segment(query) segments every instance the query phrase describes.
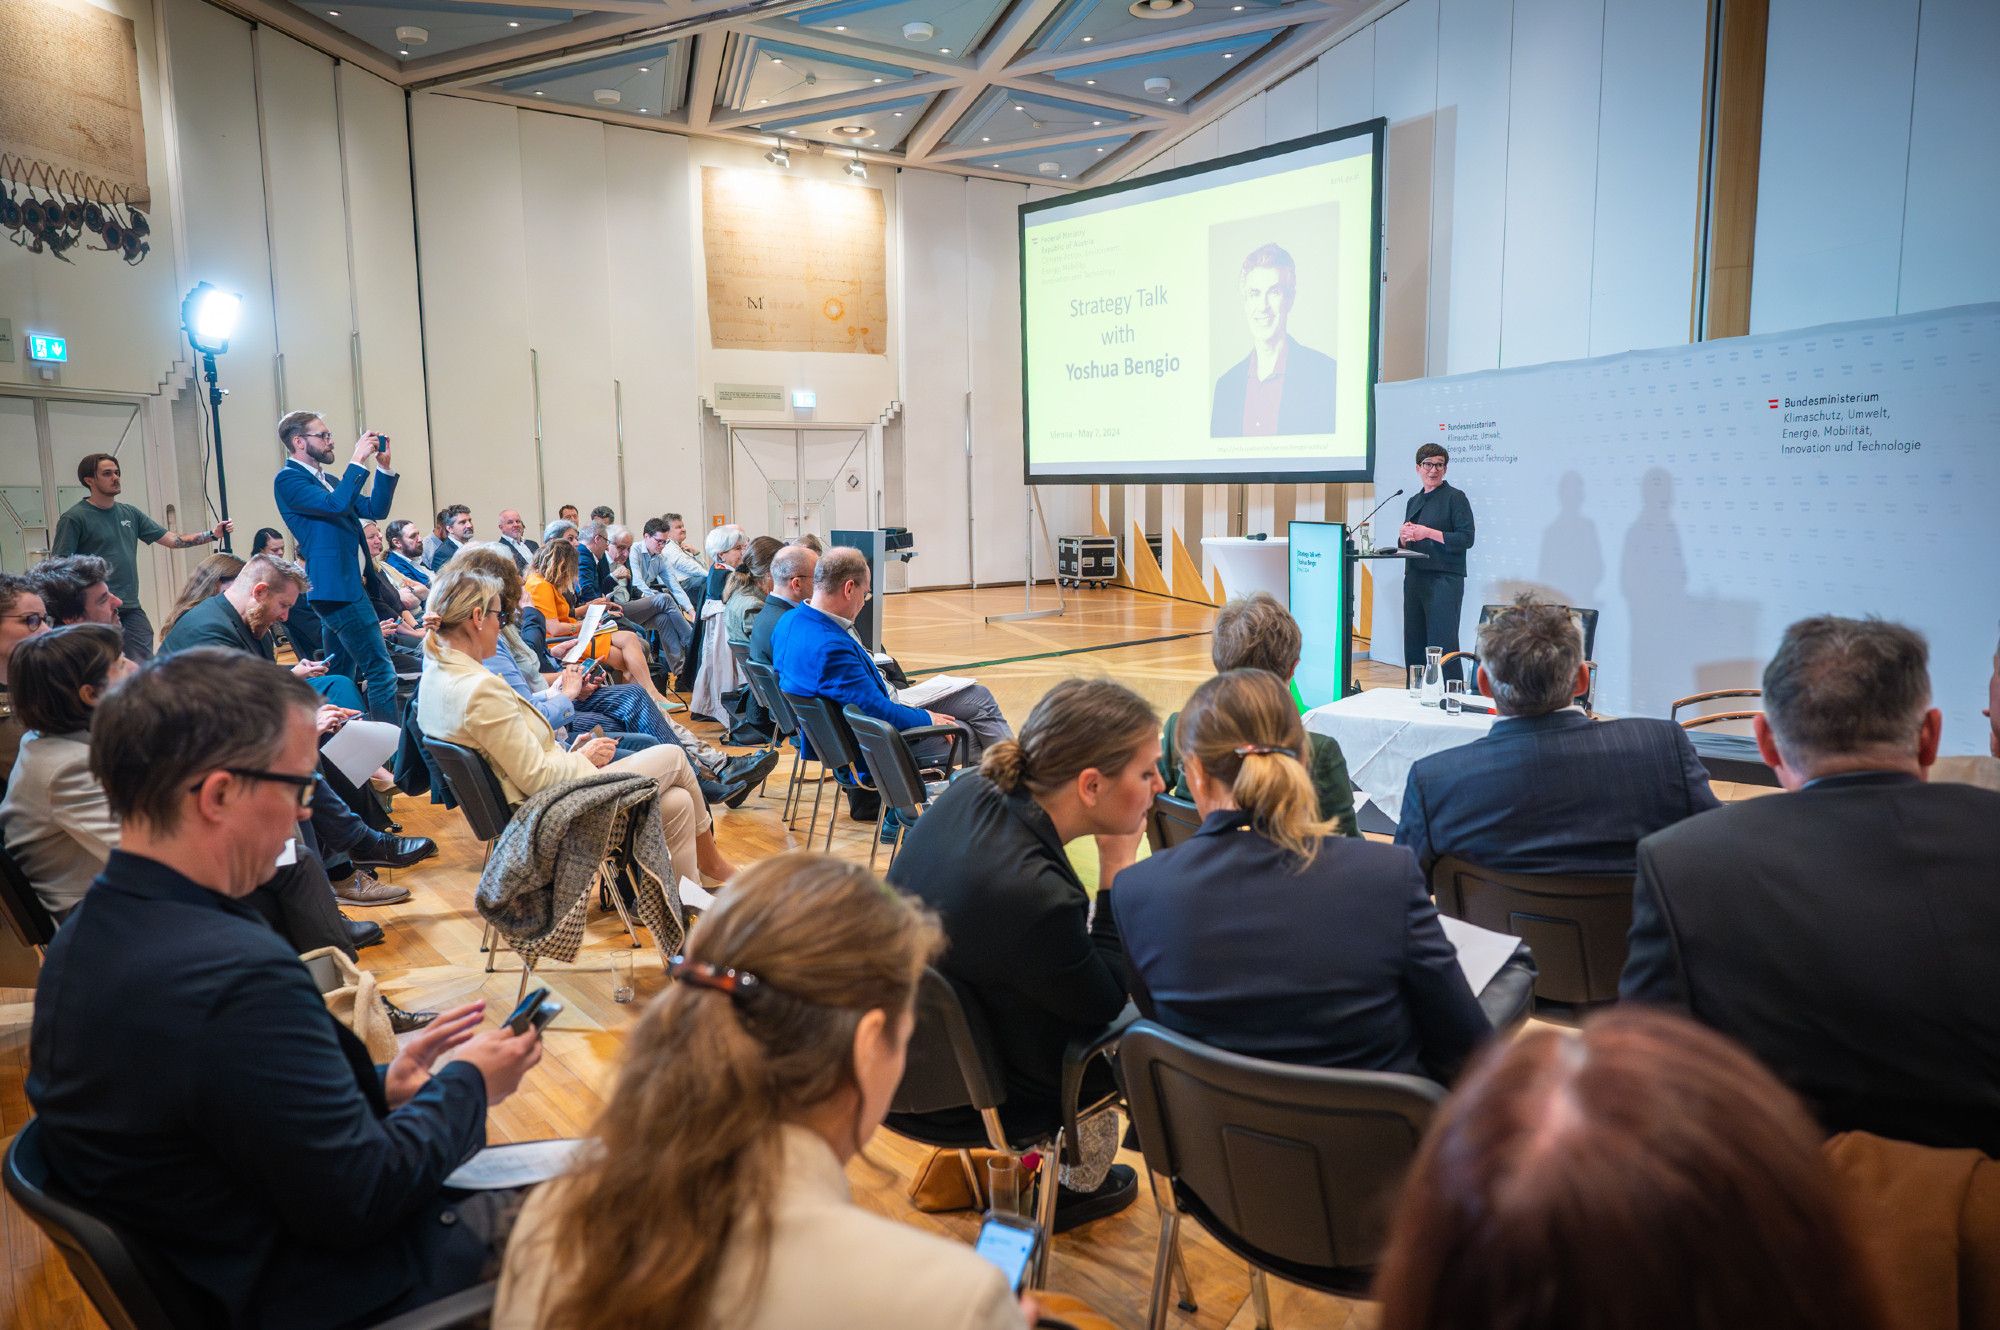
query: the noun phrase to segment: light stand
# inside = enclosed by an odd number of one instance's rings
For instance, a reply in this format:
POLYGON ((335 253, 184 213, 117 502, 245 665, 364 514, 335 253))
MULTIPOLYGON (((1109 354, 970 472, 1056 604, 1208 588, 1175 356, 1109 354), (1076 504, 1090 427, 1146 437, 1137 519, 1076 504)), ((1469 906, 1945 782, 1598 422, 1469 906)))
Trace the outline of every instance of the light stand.
MULTIPOLYGON (((201 354, 203 376, 207 389, 220 521, 229 521, 220 410, 225 393, 218 385, 216 356, 228 352, 228 342, 241 311, 241 297, 220 290, 204 280, 190 291, 182 305, 182 326, 195 350, 201 354)), ((220 546, 225 551, 232 551, 231 535, 225 531, 220 546)))
MULTIPOLYGON (((984 616, 986 623, 1023 621, 1051 617, 1062 617, 1066 615, 1066 602, 1060 576, 1056 577, 1057 605, 1053 608, 1033 609, 1034 565, 1034 531, 1037 518, 1041 522, 1043 542, 1049 544, 1045 515, 1037 501, 1037 495, 1033 485, 1026 488, 1027 521, 1025 546, 1027 562, 1026 577, 1024 584, 1024 607, 1022 611, 984 616)), ((1054 557, 1053 545, 1049 546, 1054 557)))

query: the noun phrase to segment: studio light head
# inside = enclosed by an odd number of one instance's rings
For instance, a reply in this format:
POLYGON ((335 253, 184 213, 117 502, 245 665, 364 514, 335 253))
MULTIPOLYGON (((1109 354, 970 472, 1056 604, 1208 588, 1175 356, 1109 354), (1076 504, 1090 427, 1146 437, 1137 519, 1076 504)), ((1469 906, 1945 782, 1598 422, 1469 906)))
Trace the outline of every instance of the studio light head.
POLYGON ((209 355, 225 354, 241 313, 242 298, 238 295, 225 292, 203 280, 189 292, 182 305, 182 325, 195 349, 209 355))

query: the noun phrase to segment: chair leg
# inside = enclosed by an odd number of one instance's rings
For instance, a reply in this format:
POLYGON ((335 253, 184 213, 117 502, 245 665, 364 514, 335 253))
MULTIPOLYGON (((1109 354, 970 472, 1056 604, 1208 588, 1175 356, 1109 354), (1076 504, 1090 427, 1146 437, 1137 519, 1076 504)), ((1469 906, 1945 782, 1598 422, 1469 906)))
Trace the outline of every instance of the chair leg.
POLYGON ((1270 1301, 1267 1279, 1264 1271, 1253 1266, 1250 1269, 1251 1289, 1255 1306, 1257 1330, 1273 1330, 1270 1301))
MULTIPOLYGON (((810 849, 813 839, 825 784, 824 771, 822 777, 815 787, 815 796, 813 808, 808 821, 805 838, 805 847, 810 849)), ((837 806, 834 815, 837 817, 837 806)))
MULTIPOLYGON (((844 795, 844 789, 842 794, 837 794, 830 803, 829 818, 826 830, 823 852, 830 853, 832 840, 839 816, 839 804, 844 795)), ((808 838, 808 848, 810 848, 810 838, 808 838)))
POLYGON ((878 813, 870 839, 870 854, 868 866, 871 873, 873 872, 880 842, 880 831, 888 810, 886 798, 878 798, 878 813))
POLYGON ((1178 1305, 1180 1310, 1189 1314, 1196 1313, 1199 1309, 1195 1299, 1191 1278, 1187 1270, 1177 1227, 1173 1245, 1173 1270, 1178 1291, 1178 1305))
POLYGON ((1148 1324, 1149 1330, 1165 1330, 1167 1323, 1170 1276, 1178 1249, 1178 1231, 1180 1216, 1172 1209, 1162 1208, 1161 1213, 1161 1225, 1150 1295, 1148 1324))
POLYGON ((1037 1186, 1037 1219, 1046 1238, 1036 1258, 1034 1287, 1047 1288, 1059 1189, 1060 1163, 1064 1140, 1063 1132, 1059 1129, 1043 1159, 1037 1186))
POLYGON ((641 946, 632 917, 624 901, 617 882, 608 882, 610 898, 629 936, 632 949, 639 949, 641 946))
POLYGON ((525 956, 521 979, 514 1002, 517 1007, 525 996, 529 980, 534 968, 534 959, 525 956))
POLYGON ((907 829, 907 825, 900 821, 891 848, 888 863, 885 869, 892 868, 900 849, 902 841, 907 829))
POLYGON ((956 1152, 975 1203, 983 1196, 984 1186, 975 1166, 970 1149, 961 1149, 956 1152))
POLYGON ((495 927, 489 923, 486 927, 482 940, 482 948, 487 954, 485 970, 488 974, 495 971, 495 960, 499 942, 495 927))
POLYGON ((802 790, 800 783, 803 761, 801 752, 794 746, 794 759, 783 807, 783 816, 788 828, 795 830, 796 807, 802 803, 802 790))

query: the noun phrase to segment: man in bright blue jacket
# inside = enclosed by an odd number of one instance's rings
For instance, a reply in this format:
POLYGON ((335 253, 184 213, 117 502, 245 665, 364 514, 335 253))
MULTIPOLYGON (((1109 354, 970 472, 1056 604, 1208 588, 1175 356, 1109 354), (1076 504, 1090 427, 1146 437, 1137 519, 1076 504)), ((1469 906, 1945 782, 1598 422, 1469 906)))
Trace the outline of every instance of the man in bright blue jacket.
MULTIPOLYGON (((853 548, 833 547, 816 564, 812 600, 786 614, 778 624, 772 640, 772 657, 782 690, 793 695, 824 697, 843 707, 847 705, 906 730, 929 725, 959 725, 950 715, 901 704, 893 698, 868 652, 851 631, 852 623, 871 595, 871 576, 864 555, 853 548)), ((929 736, 913 744, 912 752, 920 764, 941 760, 947 741, 941 736, 929 736)), ((797 738, 808 758, 811 754, 802 729, 797 738)), ((864 816, 858 802, 849 794, 857 817, 864 816)), ((864 815, 872 821, 875 813, 871 808, 864 815)))
POLYGON ((397 724, 395 673, 362 572, 366 556, 362 521, 388 518, 398 475, 391 469, 387 436, 372 432, 362 435, 338 482, 323 469, 334 459, 333 437, 322 418, 311 411, 293 411, 279 421, 279 439, 288 456, 273 485, 280 516, 293 535, 311 583, 308 598, 335 646, 330 664, 364 686, 370 718, 397 724), (376 465, 376 479, 365 494, 371 459, 376 465))

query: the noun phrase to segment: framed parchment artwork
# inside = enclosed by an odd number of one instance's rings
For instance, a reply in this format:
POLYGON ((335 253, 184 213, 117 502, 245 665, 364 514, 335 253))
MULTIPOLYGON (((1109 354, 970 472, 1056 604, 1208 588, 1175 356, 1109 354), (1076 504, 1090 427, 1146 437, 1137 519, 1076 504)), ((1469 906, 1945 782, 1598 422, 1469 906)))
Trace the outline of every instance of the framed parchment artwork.
POLYGON ((74 176, 80 173, 128 198, 134 206, 150 207, 135 30, 131 20, 81 0, 0 0, 0 146, 13 155, 74 176))
POLYGON ((702 219, 711 343, 717 349, 885 354, 887 311, 884 196, 880 190, 858 185, 796 178, 772 172, 702 167, 702 219))

